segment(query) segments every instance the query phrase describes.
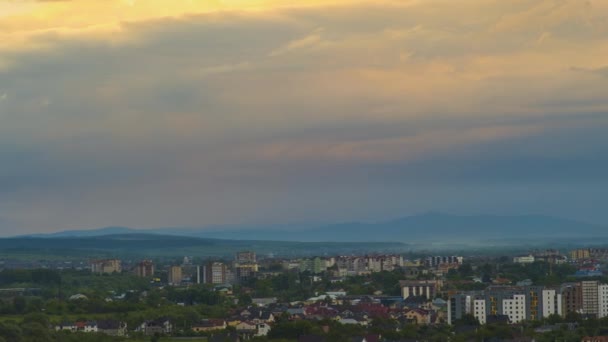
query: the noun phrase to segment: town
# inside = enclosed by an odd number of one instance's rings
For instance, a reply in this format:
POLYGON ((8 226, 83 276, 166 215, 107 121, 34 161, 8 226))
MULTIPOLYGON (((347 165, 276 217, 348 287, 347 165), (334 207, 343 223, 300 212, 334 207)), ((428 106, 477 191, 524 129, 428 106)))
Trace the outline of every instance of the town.
POLYGON ((603 341, 608 333, 608 281, 601 269, 608 255, 607 249, 590 248, 566 251, 536 250, 524 255, 492 257, 480 255, 377 254, 298 258, 258 257, 254 251, 240 251, 231 259, 204 259, 187 255, 181 259, 135 260, 109 259, 22 262, 3 260, 0 275, 0 335, 8 341, 71 341, 102 340, 167 341, 185 339, 211 341, 459 341, 553 341, 557 337, 567 341, 603 341))

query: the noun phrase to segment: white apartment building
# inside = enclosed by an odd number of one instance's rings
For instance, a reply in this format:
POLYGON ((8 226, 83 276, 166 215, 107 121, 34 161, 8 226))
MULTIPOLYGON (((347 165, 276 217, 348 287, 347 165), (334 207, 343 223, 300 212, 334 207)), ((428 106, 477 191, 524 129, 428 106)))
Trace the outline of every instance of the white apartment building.
POLYGON ((475 299, 473 302, 473 316, 478 320, 481 325, 486 324, 486 316, 487 318, 486 309, 486 303, 485 299, 475 299))
POLYGON ((608 284, 600 284, 598 287, 598 304, 599 308, 598 313, 598 318, 608 317, 608 284))
POLYGON ((561 294, 557 293, 557 291, 553 289, 546 289, 542 291, 542 317, 546 318, 554 314, 562 315, 562 298, 561 294))
POLYGON ((503 299, 503 315, 507 315, 511 323, 517 323, 522 321, 526 319, 526 302, 525 295, 521 294, 516 294, 510 299, 503 299))

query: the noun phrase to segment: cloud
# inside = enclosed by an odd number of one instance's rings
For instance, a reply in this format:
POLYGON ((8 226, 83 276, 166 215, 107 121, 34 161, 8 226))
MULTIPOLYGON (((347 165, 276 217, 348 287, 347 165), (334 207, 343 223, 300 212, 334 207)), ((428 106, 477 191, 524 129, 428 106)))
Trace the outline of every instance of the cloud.
MULTIPOLYGON (((606 163, 600 158, 608 146, 602 130, 608 129, 605 68, 608 45, 604 2, 518 0, 507 5, 504 1, 427 1, 391 2, 312 1, 306 6, 287 6, 278 1, 260 2, 237 12, 237 2, 204 5, 176 1, 164 11, 163 1, 138 2, 135 6, 90 0, 80 2, 40 4, 21 8, 0 25, 0 73, 0 165, 0 203, 8 220, 35 230, 116 225, 150 226, 277 221, 361 219, 383 215, 397 216, 406 204, 411 210, 496 211, 516 212, 527 206, 543 213, 563 213, 574 200, 549 198, 559 190, 576 190, 578 200, 597 197, 596 189, 605 186, 606 163), (522 200, 527 191, 536 193, 533 200, 522 200), (38 21, 38 12, 49 20, 38 21)), ((583 219, 593 211, 577 206, 571 215, 583 219)))
POLYGON ((301 49, 313 48, 318 45, 322 43, 322 36, 321 38, 322 29, 317 29, 312 33, 302 38, 297 39, 293 40, 273 51, 268 55, 272 57, 277 56, 301 49))

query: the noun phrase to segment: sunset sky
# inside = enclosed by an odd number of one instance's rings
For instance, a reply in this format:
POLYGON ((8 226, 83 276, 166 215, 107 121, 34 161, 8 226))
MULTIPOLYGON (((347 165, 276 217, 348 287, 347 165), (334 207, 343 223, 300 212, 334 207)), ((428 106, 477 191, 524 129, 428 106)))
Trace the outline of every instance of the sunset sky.
POLYGON ((374 221, 431 211, 459 214, 544 214, 608 225, 608 0, 408 0, 394 1, 296 0, 0 0, 0 235, 112 226, 151 227, 374 221))

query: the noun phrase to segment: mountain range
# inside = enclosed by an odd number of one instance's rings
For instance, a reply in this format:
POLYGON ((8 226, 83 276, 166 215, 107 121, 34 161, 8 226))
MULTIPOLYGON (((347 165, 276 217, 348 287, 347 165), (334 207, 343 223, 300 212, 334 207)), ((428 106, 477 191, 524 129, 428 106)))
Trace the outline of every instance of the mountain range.
POLYGON ((47 234, 30 235, 27 237, 50 238, 75 237, 89 237, 124 234, 151 234, 232 240, 247 240, 317 242, 378 242, 465 243, 473 243, 482 241, 521 240, 540 239, 544 241, 571 239, 608 238, 608 227, 567 219, 536 215, 511 216, 483 215, 462 216, 437 213, 426 213, 387 221, 370 223, 354 222, 325 225, 304 225, 240 226, 226 226, 199 228, 170 228, 138 229, 123 227, 111 227, 89 230, 70 230, 47 234))

